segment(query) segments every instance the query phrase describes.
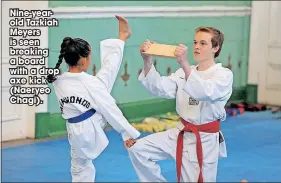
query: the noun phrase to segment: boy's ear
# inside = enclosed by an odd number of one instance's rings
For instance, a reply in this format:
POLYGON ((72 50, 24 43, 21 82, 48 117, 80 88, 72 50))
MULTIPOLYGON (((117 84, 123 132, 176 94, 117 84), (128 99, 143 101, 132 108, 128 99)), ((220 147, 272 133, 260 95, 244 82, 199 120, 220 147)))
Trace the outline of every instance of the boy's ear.
POLYGON ((219 45, 213 48, 215 53, 219 50, 220 46, 219 48, 219 45))

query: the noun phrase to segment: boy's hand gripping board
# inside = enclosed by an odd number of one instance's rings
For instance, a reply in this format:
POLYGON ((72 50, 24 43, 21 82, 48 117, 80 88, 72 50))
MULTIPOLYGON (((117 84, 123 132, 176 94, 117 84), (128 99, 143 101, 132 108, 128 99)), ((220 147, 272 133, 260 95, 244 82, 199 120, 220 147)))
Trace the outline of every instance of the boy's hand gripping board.
POLYGON ((175 50, 177 46, 162 44, 152 44, 149 49, 145 52, 143 53, 153 56, 165 57, 170 58, 176 58, 174 54, 175 50))

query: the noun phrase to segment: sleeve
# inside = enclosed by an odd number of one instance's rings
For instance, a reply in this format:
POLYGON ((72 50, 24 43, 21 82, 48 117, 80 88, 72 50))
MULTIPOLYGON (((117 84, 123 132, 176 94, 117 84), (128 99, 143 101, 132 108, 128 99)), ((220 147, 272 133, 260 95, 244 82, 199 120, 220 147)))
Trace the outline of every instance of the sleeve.
POLYGON ((108 92, 110 93, 112 89, 114 84, 121 65, 123 57, 123 54, 125 43, 124 41, 117 39, 108 39, 101 41, 100 45, 101 65, 101 69, 97 72, 96 76, 101 80, 102 80, 106 87, 108 92))
POLYGON ((192 70, 188 78, 187 79, 183 89, 184 91, 194 98, 201 101, 209 101, 224 100, 228 100, 232 94, 233 74, 230 70, 227 70, 217 71, 214 77, 210 78, 212 79, 205 80, 200 77, 196 71, 192 70))
POLYGON ((121 133, 123 140, 128 140, 126 139, 132 138, 136 139, 140 136, 140 132, 133 127, 127 120, 124 116, 122 112, 117 105, 116 106, 115 100, 108 92, 104 92, 104 87, 101 87, 95 90, 94 99, 97 105, 97 109, 96 109, 113 128, 119 133, 121 133))
POLYGON ((156 70, 153 64, 152 64, 151 68, 145 78, 144 73, 144 69, 139 76, 139 80, 148 91, 153 95, 159 97, 167 98, 168 99, 172 99, 176 97, 177 85, 176 81, 177 81, 178 76, 174 73, 173 73, 169 76, 160 76, 160 75, 156 70))

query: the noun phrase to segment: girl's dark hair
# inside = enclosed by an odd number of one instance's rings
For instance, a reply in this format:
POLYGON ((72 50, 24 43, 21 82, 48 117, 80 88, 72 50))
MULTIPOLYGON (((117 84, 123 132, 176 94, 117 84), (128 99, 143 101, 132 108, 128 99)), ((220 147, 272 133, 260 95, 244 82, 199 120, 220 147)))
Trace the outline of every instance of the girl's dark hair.
MULTIPOLYGON (((79 38, 75 38, 73 39, 70 37, 65 37, 62 42, 61 47, 59 58, 57 63, 55 67, 55 69, 59 69, 61 62, 62 64, 63 57, 65 61, 69 66, 74 66, 78 64, 79 59, 82 57, 88 57, 90 53, 90 46, 88 42, 84 40, 79 38)), ((56 79, 57 78, 53 75, 55 74, 50 74, 47 76, 47 80, 49 83, 53 83, 56 79)))

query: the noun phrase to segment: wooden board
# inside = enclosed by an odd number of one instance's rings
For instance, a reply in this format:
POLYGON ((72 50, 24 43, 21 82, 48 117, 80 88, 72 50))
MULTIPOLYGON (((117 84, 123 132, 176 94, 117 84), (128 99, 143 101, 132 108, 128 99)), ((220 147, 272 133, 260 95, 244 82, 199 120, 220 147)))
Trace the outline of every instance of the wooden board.
POLYGON ((145 52, 143 53, 153 56, 165 57, 170 58, 176 58, 174 54, 175 50, 177 46, 172 45, 160 44, 152 44, 150 48, 145 52))

